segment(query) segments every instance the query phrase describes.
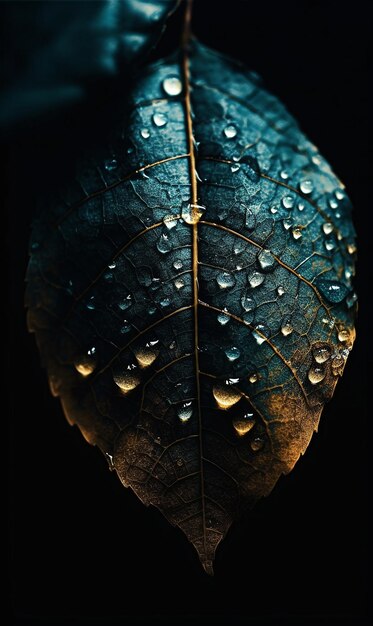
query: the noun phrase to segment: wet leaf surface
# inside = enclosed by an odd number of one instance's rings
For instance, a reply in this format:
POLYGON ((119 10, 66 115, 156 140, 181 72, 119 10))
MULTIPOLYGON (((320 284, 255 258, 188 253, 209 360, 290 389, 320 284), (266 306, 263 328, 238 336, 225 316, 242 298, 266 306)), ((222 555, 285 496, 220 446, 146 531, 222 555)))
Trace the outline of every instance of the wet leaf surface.
POLYGON ((306 139, 279 101, 264 90, 259 79, 240 65, 194 43, 189 60, 178 54, 145 70, 133 88, 129 118, 115 133, 104 153, 101 149, 78 167, 77 178, 58 204, 48 207, 34 222, 26 299, 30 330, 34 330, 53 393, 60 397, 68 420, 78 425, 88 442, 99 445, 125 486, 130 486, 145 504, 156 505, 170 522, 180 527, 194 545, 206 570, 211 573, 215 549, 239 512, 270 492, 281 474, 289 472, 310 441, 325 402, 330 399, 354 340, 353 321, 356 297, 351 286, 356 251, 348 197, 318 150, 306 139))

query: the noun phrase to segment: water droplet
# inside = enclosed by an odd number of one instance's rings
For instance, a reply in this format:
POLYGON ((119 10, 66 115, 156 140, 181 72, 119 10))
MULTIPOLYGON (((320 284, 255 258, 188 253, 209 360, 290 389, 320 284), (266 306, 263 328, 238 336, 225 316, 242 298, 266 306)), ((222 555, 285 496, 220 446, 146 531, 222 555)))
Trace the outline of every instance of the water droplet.
POLYGON ((297 206, 297 207, 299 211, 303 211, 305 207, 305 204, 303 202, 299 202, 297 206))
POLYGON ((314 385, 320 383, 325 377, 325 372, 324 368, 317 366, 312 366, 309 371, 308 374, 308 378, 310 382, 314 385))
POLYGON ((281 331, 282 335, 286 337, 286 336, 290 335, 293 331, 293 327, 288 319, 282 324, 281 329, 281 331))
POLYGON ((321 163, 321 158, 319 156, 315 155, 313 156, 312 157, 312 162, 317 165, 320 165, 321 163))
POLYGON ((295 202, 293 197, 289 195, 282 197, 282 202, 283 206, 287 209, 292 209, 294 206, 294 202, 295 202))
POLYGON ((331 365, 334 376, 335 375, 342 374, 345 363, 344 359, 341 354, 337 354, 333 357, 331 365))
POLYGON ((275 261, 274 257, 270 251, 271 250, 264 249, 259 252, 258 257, 258 261, 260 266, 262 270, 270 270, 273 266, 275 262, 275 261))
POLYGON ((336 198, 339 200, 343 200, 344 198, 344 193, 339 190, 336 190, 335 193, 336 198))
POLYGON ((258 324, 252 332, 252 335, 258 345, 262 345, 266 340, 266 336, 268 332, 267 328, 262 324, 258 324))
POLYGON ((265 278, 266 277, 262 274, 258 272, 254 271, 250 276, 248 279, 249 283, 252 288, 255 288, 262 284, 265 278))
POLYGON ((161 299, 159 303, 162 308, 168 307, 171 303, 171 299, 167 297, 165 297, 161 299))
POLYGON ((132 327, 130 323, 126 320, 124 320, 123 323, 122 328, 121 326, 120 332, 123 334, 125 334, 131 331, 132 327))
POLYGON ((297 240, 301 238, 302 236, 302 229, 299 227, 295 227, 297 228, 293 228, 292 233, 294 239, 297 240))
POLYGON ((316 362, 316 363, 321 364, 325 362, 330 358, 331 354, 331 350, 329 346, 319 346, 321 347, 314 348, 313 351, 313 356, 316 362))
POLYGON ((239 418, 238 417, 233 419, 233 426, 240 437, 248 433, 253 427, 255 424, 254 414, 250 413, 248 413, 239 418))
POLYGON ((150 306, 148 309, 149 316, 150 315, 154 315, 156 313, 157 309, 155 306, 150 306))
POLYGON ((284 295, 285 291, 284 287, 282 286, 278 286, 276 292, 277 290, 277 293, 280 297, 284 295))
POLYGON ((114 467, 114 460, 112 455, 107 452, 105 454, 106 458, 107 457, 109 464, 110 469, 114 467))
POLYGON ((114 261, 112 261, 108 266, 109 269, 115 269, 116 267, 116 262, 114 261))
POLYGON ((113 272, 106 272, 103 276, 104 280, 110 283, 113 282, 114 277, 112 273, 113 272))
POLYGON ((338 207, 338 203, 335 198, 330 198, 328 202, 329 202, 329 206, 333 209, 336 209, 338 207))
POLYGON ((264 439, 261 437, 255 437, 250 443, 251 449, 255 452, 259 451, 263 448, 264 444, 264 439))
POLYGON ((181 422, 187 422, 191 417, 193 413, 193 410, 192 401, 187 401, 189 402, 184 402, 180 408, 178 410, 178 416, 181 422))
POLYGON ((172 248, 168 235, 164 233, 161 236, 157 242, 156 246, 159 252, 163 253, 164 254, 170 252, 172 248))
POLYGON ((350 333, 347 329, 341 328, 340 330, 339 328, 338 337, 339 341, 343 343, 348 341, 350 338, 350 333))
POLYGON ((225 127, 223 132, 225 136, 226 137, 230 139, 236 137, 237 133, 237 129, 234 125, 230 124, 225 127))
POLYGON ((292 227, 293 223, 293 220, 289 218, 283 220, 283 224, 285 229, 288 230, 292 227))
POLYGON ((232 287, 235 285, 236 281, 234 277, 231 273, 227 272, 224 271, 217 274, 216 279, 217 282, 220 288, 223 289, 232 287))
POLYGON ((160 127, 162 127, 166 125, 168 121, 168 119, 166 115, 162 113, 154 113, 152 117, 152 120, 155 126, 160 127))
POLYGON ((107 159, 104 164, 105 170, 109 171, 113 171, 118 168, 118 163, 116 159, 107 159))
POLYGON ((333 230, 333 226, 332 223, 328 222, 325 222, 322 227, 323 232, 327 235, 331 234, 333 230))
POLYGON ((146 139, 150 137, 150 133, 149 129, 145 128, 144 128, 142 129, 141 129, 140 133, 143 138, 146 139))
POLYGON ((343 239, 343 235, 341 231, 339 229, 337 232, 337 237, 338 241, 341 241, 343 239))
POLYGON ((213 388, 213 395, 220 409, 228 409, 235 404, 240 400, 242 395, 241 392, 231 386, 227 385, 215 385, 213 388))
POLYGON ((354 243, 350 243, 348 244, 347 245, 347 249, 348 253, 352 255, 356 253, 357 249, 356 245, 354 243))
POLYGON ((227 356, 228 360, 232 362, 236 360, 240 357, 241 352, 240 351, 237 347, 233 346, 225 350, 226 358, 227 356))
POLYGON ((337 304, 343 301, 347 294, 349 290, 347 286, 339 282, 330 280, 323 280, 321 279, 317 281, 316 285, 318 289, 325 298, 330 302, 334 304, 337 304))
POLYGON ((179 270, 183 268, 183 264, 181 260, 177 259, 179 260, 174 261, 173 266, 176 270, 179 270))
POLYGON ((123 311, 126 310, 132 306, 132 295, 130 294, 128 294, 126 298, 118 304, 119 308, 123 311))
POLYGON ((238 164, 232 164, 230 168, 232 173, 233 173, 237 172, 240 168, 240 164, 236 163, 238 164))
POLYGON ((341 213, 338 211, 335 212, 335 217, 338 219, 342 218, 341 217, 341 213))
POLYGON ((183 460, 180 458, 178 458, 176 462, 179 467, 181 467, 183 464, 183 460))
POLYGON ((176 342, 174 341, 172 341, 169 346, 169 349, 173 350, 173 348, 174 350, 176 346, 176 342))
POLYGON ((231 385, 238 384, 240 380, 239 378, 229 378, 228 380, 227 378, 225 382, 227 385, 231 385))
POLYGON ((323 318, 322 321, 322 323, 329 327, 331 329, 333 329, 335 322, 334 318, 330 319, 331 318, 323 318))
POLYGON ((248 207, 246 207, 245 218, 245 225, 249 230, 253 230, 255 227, 256 219, 255 221, 255 216, 252 210, 248 207))
POLYGON ((175 287, 179 290, 185 286, 185 285, 184 281, 180 278, 179 278, 174 281, 174 283, 175 287))
POLYGON ((346 299, 346 303, 348 308, 352 308, 355 304, 357 301, 357 294, 353 292, 353 293, 349 295, 346 299))
POLYGON ((170 96, 176 96, 180 94, 181 94, 182 90, 183 89, 181 80, 176 76, 170 76, 166 78, 162 81, 162 86, 165 92, 170 96))
MULTIPOLYGON (((144 347, 138 348, 135 352, 135 356, 141 368, 145 368, 150 366, 156 359, 159 353, 159 351, 155 349, 151 344, 155 342, 148 342, 144 347)), ((158 342, 156 340, 156 345, 158 342)))
POLYGON ((241 298, 241 304, 243 308, 247 313, 255 308, 255 301, 251 298, 249 297, 247 292, 244 292, 244 293, 241 298))
POLYGON ((286 170, 282 170, 280 174, 280 176, 283 180, 287 180, 289 177, 289 175, 286 170))
POLYGON ((258 377, 259 378, 257 373, 254 373, 249 376, 249 382, 252 384, 256 383, 258 381, 258 377))
POLYGON ((334 244, 333 240, 329 239, 326 239, 324 243, 326 250, 329 251, 333 250, 335 248, 335 244, 334 244))
POLYGON ((225 307, 223 311, 217 315, 217 319, 220 324, 222 325, 226 325, 230 320, 230 316, 226 314, 227 310, 225 307))
POLYGON ((182 210, 182 218, 186 223, 191 224, 197 224, 200 219, 204 213, 206 209, 206 207, 202 205, 194 204, 189 204, 184 206, 182 210))
POLYGON ((272 207, 271 206, 270 211, 272 214, 276 214, 278 211, 278 209, 274 207, 272 207))
POLYGON ((84 377, 86 377, 93 373, 96 367, 96 360, 94 356, 96 351, 94 347, 85 354, 75 360, 74 364, 76 371, 84 377))
POLYGON ((94 310, 95 308, 95 296, 91 296, 88 301, 86 305, 86 307, 90 310, 94 310))
POLYGON ((176 217, 173 215, 168 215, 163 218, 163 222, 167 229, 170 230, 174 228, 177 224, 177 217, 176 217))
POLYGON ((300 182, 300 188, 301 192, 305 194, 309 194, 312 193, 313 189, 313 185, 312 181, 307 179, 300 182))
POLYGON ((119 373, 114 373, 113 378, 116 385, 118 386, 122 393, 126 394, 134 389, 140 384, 140 379, 132 369, 130 371, 126 371, 119 373))

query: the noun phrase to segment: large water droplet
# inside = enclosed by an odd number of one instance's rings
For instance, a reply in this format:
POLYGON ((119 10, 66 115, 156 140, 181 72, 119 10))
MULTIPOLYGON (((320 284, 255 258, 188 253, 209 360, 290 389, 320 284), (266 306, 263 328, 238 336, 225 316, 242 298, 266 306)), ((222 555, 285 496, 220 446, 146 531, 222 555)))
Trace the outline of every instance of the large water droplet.
POLYGON ((179 290, 185 286, 183 279, 179 278, 174 281, 174 283, 175 287, 179 290))
POLYGON ((96 351, 95 348, 91 348, 88 352, 75 360, 74 364, 76 371, 84 377, 86 377, 93 373, 96 367, 96 359, 94 355, 96 351))
POLYGON ((143 347, 141 347, 135 350, 135 356, 141 368, 145 368, 150 366, 156 359, 160 351, 153 347, 154 342, 149 342, 143 347))
POLYGON ((330 207, 333 209, 336 209, 338 207, 338 203, 336 199, 334 198, 330 198, 328 202, 330 207))
POLYGON ((313 189, 313 185, 312 181, 307 179, 300 182, 300 189, 303 194, 308 194, 312 193, 313 189))
POLYGON ((189 402, 184 402, 180 408, 178 410, 178 416, 181 422, 187 422, 191 417, 193 413, 193 408, 192 401, 187 401, 189 402))
POLYGON ((262 284, 265 278, 266 277, 262 274, 256 271, 254 271, 249 277, 248 279, 249 283, 252 288, 255 288, 262 284))
POLYGON ((175 262, 174 260, 173 267, 177 270, 179 270, 183 268, 183 264, 181 260, 176 260, 175 262))
POLYGON ((146 139, 150 137, 150 133, 149 129, 145 128, 144 128, 142 129, 141 129, 140 133, 143 138, 146 139))
POLYGON ((180 94, 181 94, 182 90, 183 89, 181 80, 176 76, 169 76, 163 80, 162 86, 165 92, 170 96, 176 96, 180 94))
POLYGON ((323 232, 327 235, 331 234, 333 230, 333 226, 331 222, 325 222, 322 227, 323 232))
POLYGON ((281 327, 281 331, 282 335, 286 337, 286 336, 290 335, 293 331, 293 327, 290 322, 289 320, 285 320, 282 325, 281 327))
POLYGON ((233 419, 233 426, 240 437, 248 433, 253 427, 255 424, 254 414, 250 413, 245 413, 242 417, 238 417, 233 419))
POLYGON ((280 297, 284 295, 285 291, 285 290, 283 286, 278 286, 276 290, 278 295, 280 296, 280 297))
POLYGON ((221 325, 225 325, 230 321, 230 317, 231 316, 227 315, 227 310, 225 307, 222 313, 221 311, 217 316, 217 320, 221 325))
POLYGON ((289 218, 285 218, 283 221, 284 228, 287 230, 288 230, 292 227, 293 223, 293 220, 289 218))
POLYGON ((252 439, 250 443, 251 449, 255 452, 259 451, 263 448, 264 444, 265 443, 263 438, 261 437, 256 437, 252 439))
POLYGON ((325 362, 330 358, 331 354, 331 350, 329 346, 325 345, 326 346, 320 346, 313 349, 313 356, 316 362, 316 363, 321 364, 325 362))
POLYGON ((177 217, 171 214, 172 215, 168 215, 163 218, 163 222, 167 229, 170 230, 174 228, 177 224, 177 217))
POLYGON ((104 165, 105 169, 106 170, 110 172, 110 171, 114 171, 118 167, 118 163, 116 159, 112 158, 105 161, 104 165))
POLYGON ((164 254, 170 252, 172 248, 172 246, 170 242, 169 237, 167 234, 163 233, 157 242, 156 246, 158 250, 158 251, 164 254))
POLYGON ((223 272, 218 273, 216 277, 216 280, 218 284, 221 289, 230 288, 234 286, 236 282, 236 281, 234 277, 231 273, 223 271, 223 272))
POLYGON ((116 263, 114 260, 112 261, 108 264, 108 268, 111 269, 115 269, 116 267, 116 263))
POLYGON ((166 125, 168 121, 168 119, 166 115, 162 113, 154 113, 152 117, 152 120, 155 126, 160 127, 162 127, 166 125))
POLYGON ((191 224, 197 224, 200 219, 204 213, 206 209, 206 207, 202 205, 194 204, 189 204, 184 206, 182 210, 182 218, 186 223, 191 224))
POLYGON ((272 214, 276 214, 278 211, 278 209, 274 207, 272 207, 271 206, 270 211, 272 214))
POLYGON ((292 231, 293 238, 296 240, 300 239, 302 236, 302 229, 299 227, 294 227, 292 231))
POLYGON ((241 352, 240 351, 237 347, 233 346, 225 350, 226 358, 227 356, 228 360, 232 362, 236 360, 240 357, 241 352))
POLYGON ((121 326, 120 332, 123 334, 125 334, 131 331, 132 327, 130 323, 126 320, 124 320, 123 323, 122 328, 121 326))
POLYGON ((335 248, 335 244, 334 244, 333 240, 329 239, 326 239, 324 243, 326 250, 329 251, 333 250, 335 248))
POLYGON ((232 173, 233 173, 237 172, 240 168, 241 167, 240 164, 236 163, 237 164, 232 164, 230 168, 232 173))
POLYGON ((283 206, 287 209, 292 209, 294 206, 295 201, 293 197, 289 195, 287 195, 282 198, 282 202, 283 206))
POLYGON ((337 304, 342 302, 349 292, 349 288, 345 285, 339 282, 325 279, 321 279, 317 281, 316 285, 321 294, 330 302, 334 304, 337 304))
POLYGON ((343 200, 344 198, 344 193, 342 191, 338 190, 336 190, 335 193, 336 198, 339 200, 343 200))
POLYGON ((257 324, 252 332, 252 335, 258 345, 262 345, 266 340, 266 336, 267 336, 269 332, 265 325, 261 324, 257 324))
POLYGON ((308 378, 310 382, 314 385, 320 383, 325 377, 325 369, 319 366, 312 366, 309 371, 308 374, 308 378))
POLYGON ((350 243, 348 244, 347 245, 347 249, 348 253, 352 255, 356 253, 357 249, 356 245, 354 243, 350 243))
POLYGON ((349 341, 350 337, 350 331, 344 328, 340 328, 338 333, 338 337, 339 341, 343 343, 349 341))
POLYGON ((247 292, 244 292, 244 293, 241 298, 241 304, 243 308, 247 313, 255 308, 255 301, 251 298, 249 297, 247 292))
POLYGON ((260 266, 262 270, 270 270, 274 265, 275 261, 274 257, 271 252, 267 249, 264 249, 259 252, 258 257, 258 261, 260 266))
POLYGON ((136 388, 140 384, 140 380, 136 373, 132 370, 126 371, 119 373, 114 373, 113 376, 114 381, 121 391, 122 393, 126 394, 136 388))
POLYGON ((223 132, 225 136, 226 137, 230 139, 236 137, 237 133, 237 129, 233 124, 229 124, 224 128, 223 132))
POLYGON ((257 382, 259 378, 257 373, 252 373, 249 377, 249 381, 252 385, 253 384, 257 382))
POLYGON ((305 204, 303 202, 299 202, 297 206, 297 207, 299 211, 303 211, 305 207, 305 204))
POLYGON ((215 385, 213 388, 213 395, 220 409, 228 409, 235 404, 240 400, 242 395, 241 392, 233 388, 229 385, 215 385))
POLYGON ((118 304, 119 308, 123 311, 126 310, 132 306, 132 295, 130 294, 128 294, 126 298, 118 304))
POLYGON ((282 170, 280 173, 280 177, 284 180, 287 180, 289 177, 289 175, 286 170, 282 170))

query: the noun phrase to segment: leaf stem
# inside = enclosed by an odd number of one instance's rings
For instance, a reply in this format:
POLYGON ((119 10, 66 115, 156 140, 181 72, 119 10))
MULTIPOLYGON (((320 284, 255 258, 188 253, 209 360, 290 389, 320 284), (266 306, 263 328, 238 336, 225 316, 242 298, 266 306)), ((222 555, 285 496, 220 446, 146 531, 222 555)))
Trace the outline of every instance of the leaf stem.
POLYGON ((185 50, 187 47, 191 38, 192 33, 191 29, 192 15, 193 4, 193 0, 185 0, 185 7, 184 20, 182 38, 182 46, 185 50))

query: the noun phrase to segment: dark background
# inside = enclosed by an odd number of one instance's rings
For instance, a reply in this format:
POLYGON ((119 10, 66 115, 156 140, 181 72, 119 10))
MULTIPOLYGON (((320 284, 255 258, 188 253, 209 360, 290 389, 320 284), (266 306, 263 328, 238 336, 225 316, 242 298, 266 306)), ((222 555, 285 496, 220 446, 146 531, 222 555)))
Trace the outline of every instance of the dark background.
MULTIPOLYGON (((19 625, 90 624, 158 625, 204 623, 208 625, 247 624, 366 624, 371 606, 368 597, 368 536, 367 503, 371 494, 368 472, 367 419, 369 315, 367 307, 371 260, 372 165, 368 159, 371 106, 368 97, 373 72, 369 57, 372 35, 371 2, 358 0, 348 5, 331 1, 268 2, 195 0, 194 31, 203 42, 240 59, 264 77, 265 83, 287 106, 345 184, 354 205, 359 248, 357 289, 360 297, 358 339, 333 400, 324 410, 319 431, 292 473, 280 480, 272 495, 261 503, 240 523, 235 524, 217 552, 214 579, 204 575, 194 550, 179 530, 169 526, 156 509, 144 507, 130 491, 123 488, 99 451, 87 445, 77 429, 68 427, 57 399, 51 398, 32 335, 27 334, 23 298, 30 216, 34 210, 38 189, 53 185, 57 170, 69 171, 77 144, 83 141, 95 118, 94 109, 76 110, 47 122, 37 121, 9 135, 3 146, 8 166, 4 189, 9 218, 6 257, 9 262, 9 397, 11 466, 10 623, 19 625)), ((97 101, 110 100, 117 87, 109 86, 104 95, 97 93, 97 101)), ((163 46, 166 52, 175 39, 171 33, 163 46)), ((178 29, 177 15, 169 28, 178 29)))

